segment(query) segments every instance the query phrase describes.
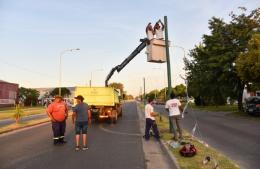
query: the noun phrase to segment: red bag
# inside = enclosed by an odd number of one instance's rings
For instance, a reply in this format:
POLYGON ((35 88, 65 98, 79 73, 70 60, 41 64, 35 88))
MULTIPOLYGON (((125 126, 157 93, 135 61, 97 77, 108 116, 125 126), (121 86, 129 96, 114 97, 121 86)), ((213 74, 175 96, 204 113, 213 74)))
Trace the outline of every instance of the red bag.
POLYGON ((180 153, 182 156, 187 157, 194 157, 192 156, 196 155, 197 151, 194 145, 193 145, 189 143, 186 144, 181 148, 180 153))

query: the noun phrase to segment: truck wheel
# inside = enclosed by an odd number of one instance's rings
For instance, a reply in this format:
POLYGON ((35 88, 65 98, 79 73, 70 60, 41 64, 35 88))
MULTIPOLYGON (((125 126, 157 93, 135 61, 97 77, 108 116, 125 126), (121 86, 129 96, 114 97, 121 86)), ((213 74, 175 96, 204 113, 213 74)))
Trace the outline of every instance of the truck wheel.
POLYGON ((113 110, 112 112, 113 116, 112 120, 113 119, 112 121, 114 124, 117 123, 118 116, 118 112, 115 110, 113 110))
POLYGON ((113 117, 110 117, 108 122, 111 124, 112 124, 114 120, 113 117))
POLYGON ((119 107, 118 110, 119 114, 118 112, 120 118, 121 117, 123 116, 122 111, 122 107, 119 107))

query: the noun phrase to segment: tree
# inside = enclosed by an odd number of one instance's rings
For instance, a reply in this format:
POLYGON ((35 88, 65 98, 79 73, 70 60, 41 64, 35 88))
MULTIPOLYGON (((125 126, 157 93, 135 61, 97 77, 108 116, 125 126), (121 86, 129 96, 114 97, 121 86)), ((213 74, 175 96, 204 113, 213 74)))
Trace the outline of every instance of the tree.
POLYGON ((236 68, 238 75, 246 84, 253 83, 260 83, 260 33, 254 33, 252 37, 248 43, 248 45, 247 50, 239 55, 235 62, 236 64, 236 68))
POLYGON ((226 98, 229 97, 234 98, 238 100, 238 108, 242 110, 242 96, 245 83, 238 75, 234 63, 241 53, 246 52, 248 42, 251 38, 253 33, 259 30, 259 16, 260 12, 259 9, 253 10, 249 15, 245 15, 246 9, 241 7, 242 13, 238 15, 231 13, 231 23, 226 23, 221 19, 214 17, 209 21, 209 28, 211 31, 210 35, 203 35, 203 42, 190 51, 191 60, 185 60, 185 68, 187 71, 187 76, 189 87, 189 93, 200 101, 195 102, 206 105, 209 104, 221 105, 226 103, 226 98))
POLYGON ((160 90, 157 89, 153 90, 146 94, 146 95, 147 100, 148 98, 157 99, 157 98, 159 91, 160 90))
POLYGON ((21 87, 19 89, 19 99, 23 102, 25 106, 33 106, 37 105, 39 96, 40 95, 38 91, 34 89, 21 87))
POLYGON ((177 96, 181 97, 185 97, 186 95, 186 86, 182 84, 178 85, 176 85, 173 89, 174 94, 177 96))
POLYGON ((126 95, 125 99, 128 100, 133 100, 135 98, 131 95, 126 95))
MULTIPOLYGON (((62 87, 61 90, 61 96, 64 97, 69 97, 71 94, 70 90, 68 88, 62 87)), ((59 95, 59 88, 57 88, 53 89, 50 93, 50 95, 54 97, 55 95, 59 95)))
POLYGON ((123 97, 127 94, 126 93, 124 90, 124 85, 121 83, 120 83, 115 82, 111 83, 107 86, 112 87, 116 89, 119 89, 120 91, 120 95, 124 98, 122 99, 126 99, 123 97))
POLYGON ((16 104, 16 107, 15 112, 13 116, 16 122, 17 125, 19 123, 21 118, 23 114, 22 115, 23 111, 21 109, 20 104, 16 104))

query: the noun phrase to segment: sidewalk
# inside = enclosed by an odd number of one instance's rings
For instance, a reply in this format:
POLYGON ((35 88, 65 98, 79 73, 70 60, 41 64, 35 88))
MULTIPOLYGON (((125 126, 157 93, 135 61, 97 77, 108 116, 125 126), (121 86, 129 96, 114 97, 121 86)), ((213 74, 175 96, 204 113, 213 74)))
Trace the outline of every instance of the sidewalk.
MULTIPOLYGON (((146 164, 146 168, 149 169, 178 169, 178 168, 174 162, 174 160, 170 156, 164 146, 163 143, 159 142, 152 138, 148 141, 142 140, 143 144, 143 149, 145 156, 146 164)), ((140 121, 140 129, 141 133, 144 133, 145 127, 145 119, 143 110, 140 109, 137 102, 137 110, 140 121)))

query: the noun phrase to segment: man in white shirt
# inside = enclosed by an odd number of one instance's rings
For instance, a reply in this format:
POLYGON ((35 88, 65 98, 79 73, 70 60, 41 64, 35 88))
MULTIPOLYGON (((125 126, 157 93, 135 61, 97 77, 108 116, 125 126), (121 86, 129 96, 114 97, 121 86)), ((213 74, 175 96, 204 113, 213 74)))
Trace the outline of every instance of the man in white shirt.
POLYGON ((163 40, 164 38, 163 37, 164 25, 160 19, 158 22, 157 21, 154 27, 154 31, 153 31, 156 36, 156 39, 160 39, 163 40))
POLYGON ((146 31, 145 29, 147 36, 147 38, 149 41, 153 39, 154 38, 154 34, 153 27, 150 21, 146 27, 146 31))
POLYGON ((180 123, 181 115, 183 110, 181 106, 181 102, 176 98, 175 97, 174 93, 172 93, 170 97, 171 99, 167 101, 165 105, 165 109, 169 112, 169 118, 171 125, 172 123, 173 134, 174 134, 173 138, 174 140, 178 140, 177 133, 176 129, 179 133, 179 139, 183 139, 182 134, 182 129, 180 123))
POLYGON ((155 114, 154 109, 152 105, 153 103, 153 99, 149 98, 148 99, 148 104, 146 104, 145 109, 146 126, 145 127, 145 136, 144 136, 146 140, 149 140, 150 138, 150 129, 152 128, 154 135, 157 140, 159 140, 160 136, 159 137, 159 133, 155 119, 156 113, 155 114))

